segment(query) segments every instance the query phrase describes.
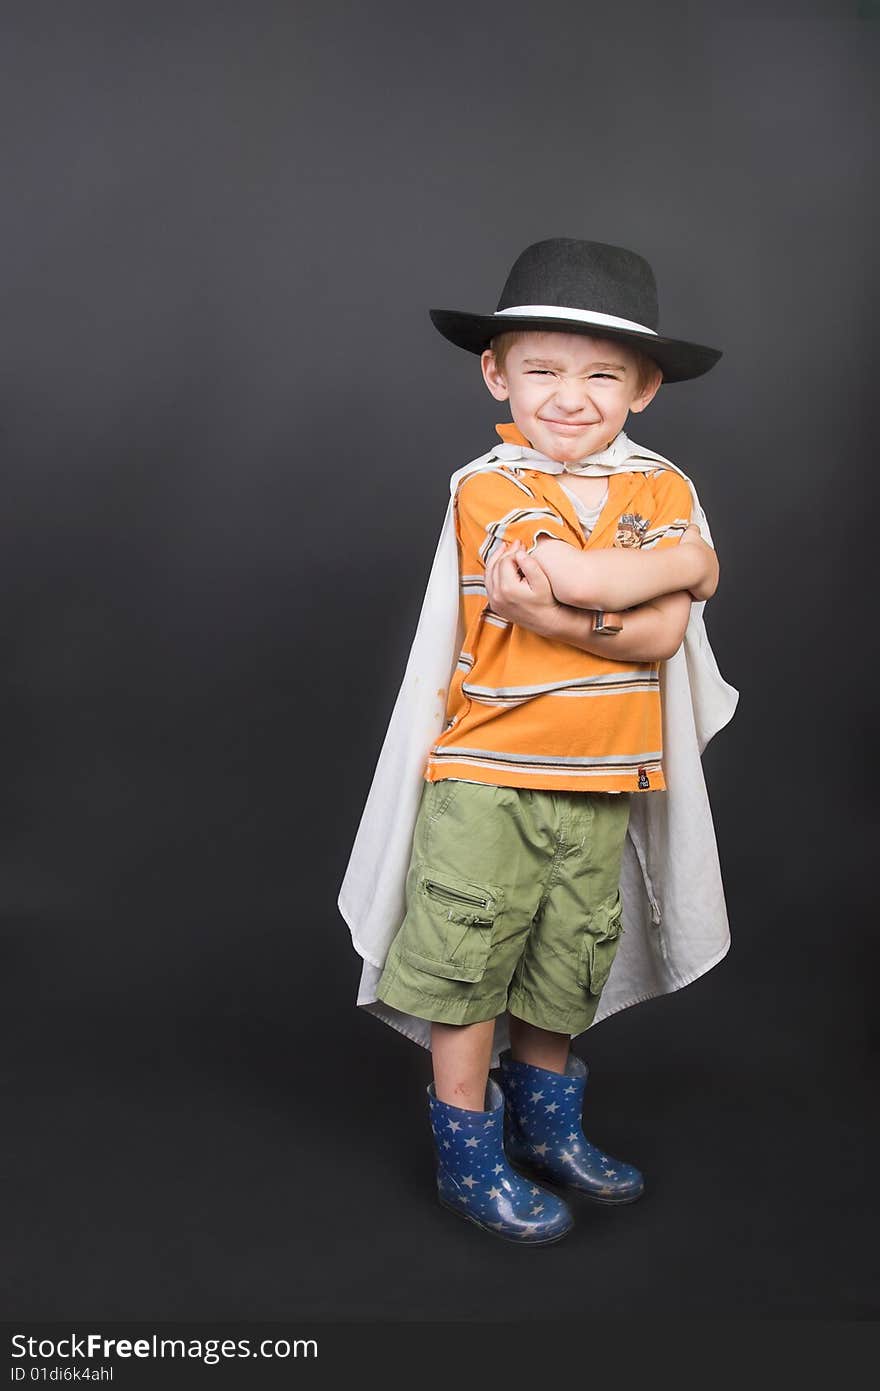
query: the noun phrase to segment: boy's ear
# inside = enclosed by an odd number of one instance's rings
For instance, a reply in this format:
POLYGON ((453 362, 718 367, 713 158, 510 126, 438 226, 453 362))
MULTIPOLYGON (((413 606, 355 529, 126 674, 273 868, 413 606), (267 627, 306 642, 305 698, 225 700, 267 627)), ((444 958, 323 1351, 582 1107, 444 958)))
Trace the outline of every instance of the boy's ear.
POLYGON ((662 384, 662 373, 658 371, 652 384, 630 403, 629 410, 638 413, 645 409, 647 405, 651 402, 662 384))
POLYGON ((481 355, 481 367, 484 379, 488 389, 495 399, 500 401, 508 399, 509 392, 505 375, 498 367, 492 349, 485 349, 481 355))

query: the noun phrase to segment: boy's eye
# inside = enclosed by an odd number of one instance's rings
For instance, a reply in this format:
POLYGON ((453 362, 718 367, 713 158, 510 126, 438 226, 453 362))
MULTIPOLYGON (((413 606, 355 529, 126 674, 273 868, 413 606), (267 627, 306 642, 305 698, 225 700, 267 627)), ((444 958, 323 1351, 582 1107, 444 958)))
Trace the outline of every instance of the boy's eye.
MULTIPOLYGON (((527 374, 532 375, 549 375, 553 373, 548 369, 529 369, 527 374)), ((602 377, 613 380, 619 380, 611 373, 599 373, 590 374, 596 377, 602 377)))

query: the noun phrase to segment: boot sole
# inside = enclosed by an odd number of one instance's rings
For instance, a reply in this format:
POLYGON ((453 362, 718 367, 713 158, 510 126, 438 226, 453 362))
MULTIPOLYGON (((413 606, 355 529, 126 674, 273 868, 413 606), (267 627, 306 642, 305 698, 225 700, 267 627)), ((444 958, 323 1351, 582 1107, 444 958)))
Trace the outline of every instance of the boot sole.
POLYGON ((544 1185, 556 1192, 557 1196, 566 1197, 571 1194, 608 1206, 621 1206, 635 1202, 644 1196, 645 1188, 634 1194, 617 1198, 599 1196, 573 1185, 566 1185, 549 1178, 537 1169, 532 1169, 527 1165, 518 1160, 512 1160, 508 1154, 508 1162, 521 1177, 538 1180, 544 1185))
POLYGON ((541 1239, 524 1240, 518 1237, 505 1235, 480 1221, 471 1214, 447 1202, 439 1194, 437 1200, 440 1206, 476 1226, 481 1230, 508 1243, 523 1246, 545 1246, 559 1241, 573 1230, 574 1223, 555 1234, 541 1239))

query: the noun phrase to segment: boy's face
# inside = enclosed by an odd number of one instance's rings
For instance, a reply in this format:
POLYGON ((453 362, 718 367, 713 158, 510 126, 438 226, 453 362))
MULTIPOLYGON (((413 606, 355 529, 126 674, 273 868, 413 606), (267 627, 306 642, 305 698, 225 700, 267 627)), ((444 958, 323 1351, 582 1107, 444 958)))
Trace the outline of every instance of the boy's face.
POLYGON ((624 343, 578 333, 531 332, 514 341, 508 353, 503 372, 499 371, 490 348, 482 353, 481 364, 487 386, 496 400, 508 400, 515 424, 536 449, 559 462, 574 463, 608 446, 624 426, 629 411, 642 411, 660 386, 659 378, 643 392, 638 393, 636 357, 624 343))

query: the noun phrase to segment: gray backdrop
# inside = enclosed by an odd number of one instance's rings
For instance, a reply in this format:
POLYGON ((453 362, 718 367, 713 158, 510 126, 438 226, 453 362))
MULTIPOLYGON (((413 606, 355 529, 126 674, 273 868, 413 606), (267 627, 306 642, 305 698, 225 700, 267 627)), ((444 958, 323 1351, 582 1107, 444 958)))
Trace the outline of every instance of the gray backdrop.
POLYGON ((873 0, 800 4, 380 4, 8 5, 0 104, 4 189, 2 283, 3 583, 2 992, 17 1257, 9 1316, 152 1318, 542 1318, 584 1308, 584 1280, 604 1262, 588 1312, 875 1318, 878 1288, 867 1272, 869 1099, 877 1071, 875 894, 869 883, 876 829, 865 591, 875 506, 870 408, 876 227, 868 165, 880 8, 873 0), (511 1253, 436 1206, 424 1093, 430 1057, 353 1006, 360 966, 334 902, 407 655, 454 470, 491 446, 504 413, 483 388, 476 358, 452 347, 429 324, 429 306, 493 310, 510 262, 528 242, 561 234, 638 249, 658 274, 662 331, 725 350, 709 376, 663 388, 631 433, 695 477, 722 560, 722 581, 705 615, 722 674, 742 692, 737 714, 704 755, 734 934, 729 958, 691 988, 616 1016, 577 1043, 592 1068, 585 1131, 647 1171, 650 1195, 623 1215, 585 1210, 536 1285, 513 1271, 511 1253))

